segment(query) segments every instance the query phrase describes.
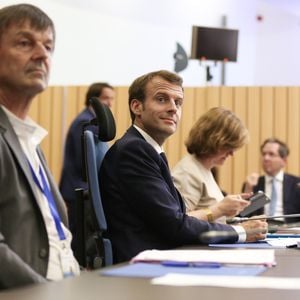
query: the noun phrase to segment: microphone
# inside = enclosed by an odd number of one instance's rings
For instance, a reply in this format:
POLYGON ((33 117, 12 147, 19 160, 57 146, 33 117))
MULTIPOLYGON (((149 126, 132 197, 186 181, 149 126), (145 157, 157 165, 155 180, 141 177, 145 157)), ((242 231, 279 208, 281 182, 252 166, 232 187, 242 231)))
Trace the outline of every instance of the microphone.
POLYGON ((269 226, 269 228, 268 232, 270 233, 274 233, 278 232, 283 233, 295 234, 299 234, 300 233, 300 229, 295 229, 300 227, 300 222, 296 222, 292 223, 284 224, 269 226))
POLYGON ((271 220, 279 218, 293 218, 300 217, 300 214, 288 214, 284 215, 270 216, 266 216, 250 217, 252 218, 246 217, 234 217, 230 219, 226 219, 228 220, 226 222, 229 224, 233 224, 247 221, 256 220, 271 220))
POLYGON ((281 228, 291 228, 300 227, 300 222, 292 222, 294 223, 290 223, 278 225, 277 226, 281 228))

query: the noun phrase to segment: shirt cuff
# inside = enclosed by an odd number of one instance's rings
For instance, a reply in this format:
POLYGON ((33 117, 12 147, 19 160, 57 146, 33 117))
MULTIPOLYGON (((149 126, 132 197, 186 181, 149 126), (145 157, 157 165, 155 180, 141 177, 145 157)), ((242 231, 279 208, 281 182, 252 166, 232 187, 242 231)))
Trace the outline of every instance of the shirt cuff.
POLYGON ((242 226, 236 225, 234 226, 232 226, 234 230, 235 230, 238 235, 238 238, 237 243, 244 243, 246 241, 247 235, 245 230, 242 226))

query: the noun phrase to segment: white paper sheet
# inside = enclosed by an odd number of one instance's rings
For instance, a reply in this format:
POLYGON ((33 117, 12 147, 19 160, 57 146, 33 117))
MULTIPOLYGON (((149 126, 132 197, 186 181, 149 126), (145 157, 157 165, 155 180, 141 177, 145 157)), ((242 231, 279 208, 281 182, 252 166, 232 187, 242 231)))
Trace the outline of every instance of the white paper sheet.
POLYGON ((170 273, 164 276, 155 278, 151 280, 152 284, 160 285, 181 286, 213 286, 235 288, 257 288, 280 289, 291 289, 300 290, 300 278, 274 277, 255 277, 249 276, 245 277, 239 276, 208 276, 192 275, 176 274, 170 273))
POLYGON ((275 264, 275 255, 274 249, 229 249, 225 250, 147 250, 140 253, 135 257, 133 258, 132 262, 155 262, 168 261, 191 262, 189 263, 198 262, 215 262, 227 264, 251 264, 271 266, 275 264))
POLYGON ((285 238, 268 238, 264 240, 268 241, 266 242, 272 246, 276 247, 280 247, 285 248, 292 245, 296 245, 300 242, 300 238, 296 238, 289 237, 285 238))

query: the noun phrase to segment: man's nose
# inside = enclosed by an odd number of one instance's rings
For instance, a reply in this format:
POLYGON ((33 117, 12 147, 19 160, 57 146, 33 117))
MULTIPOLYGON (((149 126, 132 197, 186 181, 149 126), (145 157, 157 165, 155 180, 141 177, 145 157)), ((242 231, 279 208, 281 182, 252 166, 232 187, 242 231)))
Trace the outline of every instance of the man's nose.
POLYGON ((51 55, 50 51, 42 44, 39 44, 35 45, 33 53, 33 58, 36 59, 46 59, 50 57, 51 55))
POLYGON ((175 100, 171 100, 170 102, 169 100, 169 111, 174 111, 175 113, 178 109, 178 108, 176 104, 175 100))

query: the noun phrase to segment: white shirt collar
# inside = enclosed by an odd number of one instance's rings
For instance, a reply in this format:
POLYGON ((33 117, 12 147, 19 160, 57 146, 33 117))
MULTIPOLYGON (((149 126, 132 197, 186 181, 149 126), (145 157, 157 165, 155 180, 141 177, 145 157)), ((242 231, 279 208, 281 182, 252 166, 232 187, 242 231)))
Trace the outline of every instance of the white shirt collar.
POLYGON ((1 107, 6 114, 17 136, 22 139, 29 140, 36 146, 40 144, 42 140, 46 137, 48 133, 45 129, 40 126, 30 118, 28 117, 24 120, 21 119, 16 116, 6 108, 2 105, 1 106, 1 107))
POLYGON ((148 143, 153 146, 153 147, 158 153, 159 155, 162 152, 164 152, 162 147, 148 134, 143 130, 136 125, 133 125, 148 143))
POLYGON ((281 182, 283 182, 284 175, 284 171, 282 170, 281 170, 273 177, 268 175, 265 175, 266 179, 266 182, 269 182, 274 178, 278 181, 281 182))

